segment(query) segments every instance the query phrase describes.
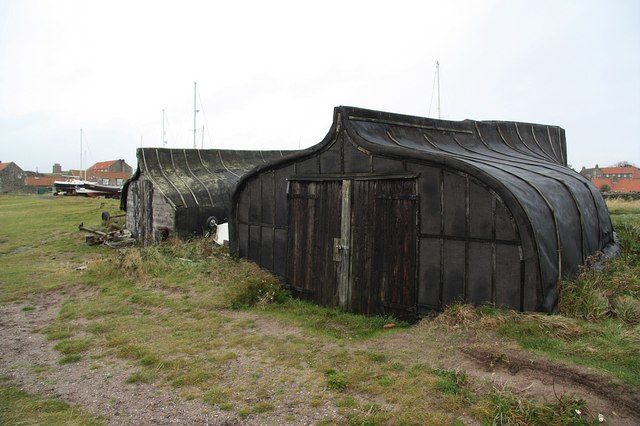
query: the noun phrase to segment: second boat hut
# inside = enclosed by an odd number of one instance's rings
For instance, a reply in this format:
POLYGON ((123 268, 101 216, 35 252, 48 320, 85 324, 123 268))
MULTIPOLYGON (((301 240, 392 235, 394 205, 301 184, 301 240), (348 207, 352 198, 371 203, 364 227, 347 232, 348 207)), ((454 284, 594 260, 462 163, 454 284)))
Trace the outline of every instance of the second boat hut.
POLYGON ((184 238, 202 234, 220 223, 226 222, 229 213, 231 192, 241 176, 258 165, 265 164, 286 155, 287 151, 262 151, 177 149, 155 148, 138 148, 137 153, 138 166, 135 174, 124 184, 121 200, 121 209, 126 210, 126 226, 142 244, 156 243, 173 235, 184 238))

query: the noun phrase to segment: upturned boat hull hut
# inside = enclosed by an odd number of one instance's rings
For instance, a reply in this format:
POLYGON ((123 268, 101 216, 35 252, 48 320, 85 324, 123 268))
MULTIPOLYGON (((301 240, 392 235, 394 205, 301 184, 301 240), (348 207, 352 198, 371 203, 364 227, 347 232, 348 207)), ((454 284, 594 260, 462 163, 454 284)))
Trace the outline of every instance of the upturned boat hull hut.
POLYGON ((229 214, 231 193, 235 185, 242 175, 258 165, 262 165, 286 155, 287 151, 255 151, 146 148, 138 148, 137 153, 138 166, 132 178, 124 184, 121 199, 121 208, 126 211, 126 226, 142 244, 156 243, 172 235, 184 238, 202 234, 212 227, 214 222, 219 223, 226 222, 229 214))
POLYGON ((320 144, 258 168, 240 180, 233 195, 230 228, 231 249, 236 255, 250 259, 277 274, 290 289, 303 298, 365 314, 393 314, 407 319, 458 301, 476 304, 488 303, 524 311, 555 311, 558 300, 558 284, 563 278, 575 276, 586 257, 614 243, 610 217, 599 191, 586 179, 566 166, 565 132, 557 126, 495 121, 443 121, 347 107, 336 107, 332 128, 320 144))

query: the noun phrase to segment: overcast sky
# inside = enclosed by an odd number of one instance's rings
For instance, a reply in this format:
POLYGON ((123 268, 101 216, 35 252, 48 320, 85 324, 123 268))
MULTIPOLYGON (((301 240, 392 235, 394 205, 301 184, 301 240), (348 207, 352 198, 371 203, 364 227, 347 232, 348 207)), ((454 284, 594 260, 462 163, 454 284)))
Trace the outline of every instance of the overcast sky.
MULTIPOLYGON (((333 106, 347 105, 422 116, 429 114, 436 60, 441 64, 442 117, 447 119, 512 120, 558 125, 566 130, 570 165, 577 168, 626 160, 640 163, 640 1, 494 1, 386 2, 174 1, 0 1, 0 161, 14 161, 24 169, 50 171, 53 162, 60 162, 64 169, 80 167, 80 128, 84 129, 86 163, 123 157, 135 168, 135 147, 162 145, 162 108, 166 109, 168 147, 191 147, 193 143, 193 82, 198 81, 198 127, 206 125, 204 148, 267 149, 294 149, 318 143, 330 128, 333 106)), ((438 116, 434 100, 430 116, 438 116)), ((198 129, 197 144, 202 143, 202 131, 198 129)))

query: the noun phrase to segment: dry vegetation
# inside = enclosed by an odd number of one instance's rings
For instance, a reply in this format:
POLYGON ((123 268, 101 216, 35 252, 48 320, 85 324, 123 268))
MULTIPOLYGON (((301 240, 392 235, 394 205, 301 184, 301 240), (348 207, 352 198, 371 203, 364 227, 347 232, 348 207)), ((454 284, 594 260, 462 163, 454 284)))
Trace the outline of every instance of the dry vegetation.
MULTIPOLYGON (((116 203, 73 198, 0 197, 0 304, 18 303, 25 315, 36 315, 38 297, 47 294, 61 295, 63 300, 56 318, 40 330, 59 354, 58 365, 96 372, 119 366, 129 372, 121 387, 149 386, 178 393, 184 401, 201 401, 211 410, 248 423, 289 422, 367 424, 436 424, 477 422, 503 424, 589 424, 597 421, 597 412, 578 394, 568 393, 544 399, 499 386, 457 367, 462 348, 482 344, 493 344, 571 366, 587 365, 607 380, 636 392, 640 388, 639 267, 640 205, 609 201, 624 253, 600 272, 585 271, 578 279, 563 283, 560 315, 524 314, 487 307, 453 306, 434 319, 428 318, 412 328, 388 318, 354 315, 292 299, 269 274, 249 262, 234 259, 204 239, 183 243, 174 240, 160 246, 116 251, 83 245, 75 226, 80 222, 99 227, 99 211, 116 208, 116 203), (382 327, 391 321, 398 325, 389 331, 382 327), (87 270, 75 270, 81 264, 88 264, 87 270)), ((0 423, 24 420, 42 412, 51 400, 19 391, 11 382, 0 383, 0 423)), ((56 423, 106 421, 54 400, 56 423)))

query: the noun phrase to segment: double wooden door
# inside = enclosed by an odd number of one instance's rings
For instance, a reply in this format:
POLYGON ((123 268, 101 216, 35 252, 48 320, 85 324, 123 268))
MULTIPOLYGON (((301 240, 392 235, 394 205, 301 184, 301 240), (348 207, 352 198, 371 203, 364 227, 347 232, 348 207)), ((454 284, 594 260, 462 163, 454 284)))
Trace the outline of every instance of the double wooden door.
POLYGON ((416 250, 417 232, 416 211, 417 199, 414 179, 387 179, 353 180, 346 179, 327 181, 292 181, 289 193, 289 233, 287 278, 289 285, 303 297, 327 306, 338 306, 354 312, 369 314, 393 314, 400 318, 414 316, 416 303, 416 250))

